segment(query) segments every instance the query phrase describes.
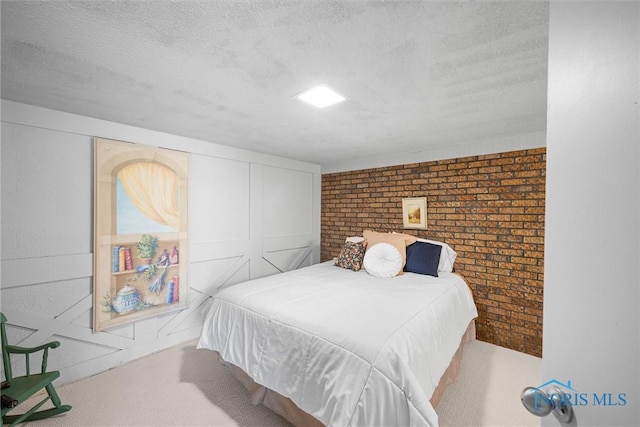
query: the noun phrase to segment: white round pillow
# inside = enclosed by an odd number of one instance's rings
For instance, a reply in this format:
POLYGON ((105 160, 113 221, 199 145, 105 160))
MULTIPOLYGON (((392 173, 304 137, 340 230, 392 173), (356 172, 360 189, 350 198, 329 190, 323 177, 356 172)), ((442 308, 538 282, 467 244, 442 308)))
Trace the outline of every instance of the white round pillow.
POLYGON ((389 243, 377 243, 372 246, 366 251, 363 262, 363 265, 366 271, 373 276, 377 277, 388 278, 398 275, 402 267, 402 257, 398 249, 389 243))

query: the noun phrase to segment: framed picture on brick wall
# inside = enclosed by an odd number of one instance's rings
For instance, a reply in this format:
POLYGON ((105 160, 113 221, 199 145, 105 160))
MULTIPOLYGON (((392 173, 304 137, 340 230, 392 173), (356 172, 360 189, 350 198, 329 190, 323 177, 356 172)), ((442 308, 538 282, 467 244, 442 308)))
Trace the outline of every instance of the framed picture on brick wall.
POLYGON ((426 197, 414 197, 412 198, 403 198, 402 202, 403 220, 403 227, 406 229, 427 229, 427 202, 426 197))

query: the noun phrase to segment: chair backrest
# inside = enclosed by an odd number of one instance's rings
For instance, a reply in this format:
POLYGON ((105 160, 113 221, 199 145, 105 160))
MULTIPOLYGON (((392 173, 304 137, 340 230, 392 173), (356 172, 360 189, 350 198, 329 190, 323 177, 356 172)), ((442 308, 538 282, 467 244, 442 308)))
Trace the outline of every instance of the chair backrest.
POLYGON ((11 366, 10 357, 7 348, 8 343, 6 333, 5 324, 7 320, 4 314, 0 312, 0 338, 2 346, 2 356, 4 372, 5 379, 10 382, 13 378, 11 366))

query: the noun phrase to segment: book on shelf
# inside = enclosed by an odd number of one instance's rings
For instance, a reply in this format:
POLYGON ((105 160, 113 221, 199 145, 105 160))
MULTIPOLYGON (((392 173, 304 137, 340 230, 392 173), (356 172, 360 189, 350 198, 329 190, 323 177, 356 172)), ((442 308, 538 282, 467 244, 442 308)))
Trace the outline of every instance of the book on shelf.
POLYGON ((112 250, 112 271, 115 272, 119 272, 119 254, 120 246, 114 246, 112 250))
POLYGON ((170 280, 168 286, 166 301, 166 304, 171 304, 174 302, 173 299, 173 295, 174 287, 175 285, 173 280, 170 280))
POLYGON ((129 271, 133 270, 133 263, 132 259, 131 248, 129 247, 125 247, 125 253, 124 251, 125 261, 125 271, 129 271))
POLYGON ((119 250, 119 270, 117 271, 121 272, 125 271, 125 247, 120 247, 119 250))
POLYGON ((173 288, 172 303, 176 303, 179 302, 179 277, 178 275, 174 275, 172 279, 172 280, 174 284, 173 288))
POLYGON ((113 247, 112 254, 112 272, 115 273, 129 271, 133 271, 134 268, 131 249, 132 248, 118 245, 113 247))

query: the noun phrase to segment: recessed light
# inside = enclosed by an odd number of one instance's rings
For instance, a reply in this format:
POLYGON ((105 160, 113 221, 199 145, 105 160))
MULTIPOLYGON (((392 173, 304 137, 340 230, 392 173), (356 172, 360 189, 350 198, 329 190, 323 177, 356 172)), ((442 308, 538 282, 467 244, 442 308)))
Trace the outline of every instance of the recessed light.
POLYGON ((304 92, 296 97, 300 100, 306 102, 318 108, 323 108, 343 101, 347 98, 325 85, 319 85, 304 92))

